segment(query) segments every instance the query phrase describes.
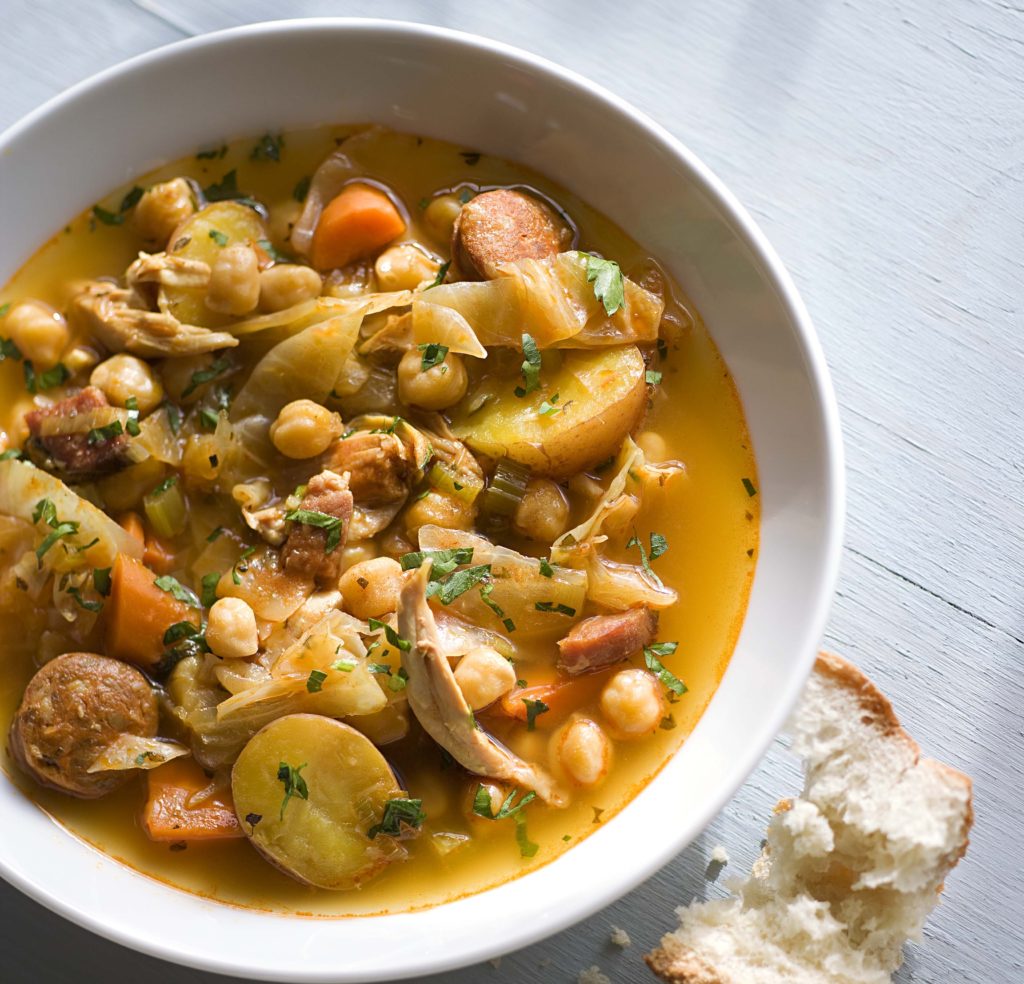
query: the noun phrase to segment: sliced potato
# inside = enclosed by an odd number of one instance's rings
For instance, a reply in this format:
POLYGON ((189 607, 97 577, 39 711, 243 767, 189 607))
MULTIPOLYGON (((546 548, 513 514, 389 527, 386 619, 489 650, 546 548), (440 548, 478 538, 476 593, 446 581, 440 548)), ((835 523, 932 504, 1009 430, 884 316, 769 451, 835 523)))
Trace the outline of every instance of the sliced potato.
MULTIPOLYGON (((211 204, 187 219, 177 228, 171 238, 168 253, 175 256, 205 262, 212 268, 221 250, 228 245, 243 244, 255 245, 259 240, 268 238, 263 218, 253 209, 233 201, 224 201, 211 204)), ((234 321, 230 316, 218 313, 205 306, 206 289, 195 287, 175 287, 163 286, 160 293, 160 308, 185 323, 205 327, 218 327, 234 321)))
POLYGON ((386 760, 367 738, 344 723, 312 714, 296 714, 276 719, 257 733, 243 749, 232 769, 232 792, 237 816, 253 846, 273 864, 302 883, 333 890, 356 888, 378 874, 390 861, 404 857, 404 850, 385 835, 370 839, 367 832, 382 819, 387 800, 403 795, 386 760))
POLYGON ((493 458, 508 457, 530 468, 534 474, 563 479, 615 455, 626 435, 636 426, 644 411, 646 400, 645 363, 638 348, 631 345, 601 350, 571 350, 564 353, 557 368, 548 368, 555 360, 554 353, 544 351, 540 388, 520 398, 512 391, 523 383, 519 377, 488 375, 455 409, 452 426, 454 433, 475 451, 493 458))

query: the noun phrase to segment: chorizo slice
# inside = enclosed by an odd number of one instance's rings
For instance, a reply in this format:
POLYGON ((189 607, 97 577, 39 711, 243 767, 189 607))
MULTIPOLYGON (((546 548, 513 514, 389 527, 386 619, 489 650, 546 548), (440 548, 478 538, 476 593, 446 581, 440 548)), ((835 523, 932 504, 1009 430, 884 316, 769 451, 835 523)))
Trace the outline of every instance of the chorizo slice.
POLYGON ((85 425, 80 431, 73 431, 75 418, 95 410, 108 407, 109 403, 103 393, 95 387, 87 386, 78 392, 48 407, 31 410, 25 418, 29 433, 27 449, 30 458, 39 466, 63 474, 72 479, 82 479, 109 473, 127 464, 128 439, 123 430, 116 434, 107 434, 99 429, 92 432, 85 425), (44 420, 60 417, 73 432, 43 434, 44 420))
POLYGON ((354 506, 353 496, 346 478, 327 469, 310 479, 306 491, 296 512, 300 514, 293 522, 282 549, 282 562, 286 571, 315 580, 318 585, 334 587, 341 572, 342 555, 354 506), (308 514, 306 523, 301 517, 302 512, 308 514))
POLYGON ((593 616, 578 623, 559 643, 558 669, 572 677, 601 670, 623 660, 654 641, 657 633, 658 614, 645 606, 615 614, 593 616))
POLYGON ((397 435, 370 431, 359 431, 346 438, 338 439, 324 455, 324 466, 337 473, 349 473, 349 486, 355 501, 367 506, 384 505, 402 500, 407 496, 415 464, 405 443, 397 435))
POLYGON ((11 726, 8 743, 13 760, 30 776, 44 786, 81 798, 98 798, 125 784, 137 773, 136 769, 87 772, 100 753, 118 737, 125 734, 153 738, 158 728, 158 701, 148 681, 139 670, 119 660, 92 653, 67 653, 43 665, 28 684, 11 726))
POLYGON ((543 259, 567 249, 572 240, 572 231, 550 206, 539 199, 522 191, 511 189, 497 189, 479 194, 463 206, 453 228, 452 251, 460 273, 467 279, 495 279, 500 264, 525 259, 543 259))

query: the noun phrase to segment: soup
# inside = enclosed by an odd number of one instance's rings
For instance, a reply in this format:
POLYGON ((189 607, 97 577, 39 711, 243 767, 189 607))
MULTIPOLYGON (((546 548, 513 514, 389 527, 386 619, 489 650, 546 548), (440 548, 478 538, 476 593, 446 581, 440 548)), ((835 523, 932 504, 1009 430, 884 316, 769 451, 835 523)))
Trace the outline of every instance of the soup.
POLYGON ((299 913, 350 915, 418 908, 481 890, 548 862, 612 819, 694 729, 727 665, 744 612, 756 558, 759 516, 755 463, 733 382, 695 310, 654 259, 592 207, 536 173, 475 151, 376 127, 335 127, 204 148, 137 181, 72 221, 19 271, 0 296, 0 721, 7 733, 7 778, 76 835, 149 875, 225 902, 299 913))

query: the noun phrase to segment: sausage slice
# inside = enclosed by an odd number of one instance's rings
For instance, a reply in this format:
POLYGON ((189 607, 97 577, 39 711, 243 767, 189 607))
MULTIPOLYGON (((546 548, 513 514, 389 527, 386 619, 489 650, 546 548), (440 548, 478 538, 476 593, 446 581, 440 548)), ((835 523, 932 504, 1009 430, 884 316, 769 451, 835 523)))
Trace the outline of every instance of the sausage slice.
POLYGON ((452 254, 462 275, 468 279, 495 279, 500 264, 523 259, 540 259, 554 255, 569 247, 573 233, 549 205, 521 190, 497 189, 476 196, 463 206, 453 228, 452 254))
POLYGON ((658 618, 656 613, 645 607, 641 607, 610 615, 593 616, 578 623, 565 638, 559 641, 558 669, 572 677, 604 669, 624 659, 653 642, 657 634, 658 618))
POLYGON ((134 667, 113 658, 90 653, 70 653, 59 656, 42 667, 29 682, 10 728, 9 744, 12 757, 26 773, 42 785, 81 798, 99 798, 124 784, 134 776, 137 770, 86 772, 103 749, 124 733, 151 738, 157 734, 158 712, 156 697, 145 677, 134 667))
POLYGON ((89 386, 49 407, 32 410, 25 417, 30 437, 27 448, 30 458, 40 467, 59 472, 74 480, 102 475, 118 469, 127 463, 128 438, 123 432, 109 435, 98 432, 91 436, 87 428, 79 432, 42 435, 43 420, 56 417, 71 422, 77 417, 91 411, 110 406, 100 389, 89 386))

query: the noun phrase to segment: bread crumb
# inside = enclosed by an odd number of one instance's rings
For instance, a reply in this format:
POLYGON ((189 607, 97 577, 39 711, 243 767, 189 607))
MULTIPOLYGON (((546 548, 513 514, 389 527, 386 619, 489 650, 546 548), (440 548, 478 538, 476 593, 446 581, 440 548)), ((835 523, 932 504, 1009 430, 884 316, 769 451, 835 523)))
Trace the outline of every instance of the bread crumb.
POLYGON ((712 849, 710 857, 711 861, 717 864, 724 865, 728 864, 731 858, 723 845, 719 844, 712 849))
POLYGON ((614 945, 624 949, 632 946, 632 941, 628 933, 623 929, 613 925, 610 932, 610 942, 614 945))
POLYGON ((611 980, 595 965, 579 973, 577 980, 577 984, 612 984, 611 980))

